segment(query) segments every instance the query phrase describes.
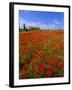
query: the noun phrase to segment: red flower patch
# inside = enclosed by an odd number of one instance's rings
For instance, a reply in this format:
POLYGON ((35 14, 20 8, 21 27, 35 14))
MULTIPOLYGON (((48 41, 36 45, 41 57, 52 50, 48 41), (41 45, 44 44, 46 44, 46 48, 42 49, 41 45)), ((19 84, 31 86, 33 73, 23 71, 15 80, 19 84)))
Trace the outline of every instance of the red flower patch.
POLYGON ((33 68, 29 71, 33 73, 34 71, 35 73, 35 70, 37 69, 33 68))
POLYGON ((26 73, 20 77, 22 78, 20 79, 23 79, 27 77, 28 73, 26 73))
POLYGON ((41 72, 44 71, 44 65, 42 65, 41 64, 40 69, 41 72))
POLYGON ((27 72, 29 71, 32 76, 31 78, 42 77, 46 78, 49 77, 59 77, 64 76, 64 54, 63 56, 64 52, 64 41, 63 43, 64 37, 64 30, 55 30, 57 31, 53 30, 54 31, 50 30, 52 31, 41 32, 43 31, 35 31, 37 32, 30 31, 29 33, 29 30, 27 34, 27 32, 19 32, 19 55, 20 59, 19 57, 19 62, 21 66, 19 68, 19 73, 20 79, 29 78, 29 75, 27 78, 27 72), (22 62, 23 66, 21 64, 22 62), (24 72, 24 76, 23 74, 24 72), (59 39, 60 38, 62 39, 59 39), (33 73, 34 72, 36 73, 33 73), (34 77, 35 76, 37 77, 34 77))
POLYGON ((48 77, 52 76, 52 71, 47 71, 47 73, 48 77))

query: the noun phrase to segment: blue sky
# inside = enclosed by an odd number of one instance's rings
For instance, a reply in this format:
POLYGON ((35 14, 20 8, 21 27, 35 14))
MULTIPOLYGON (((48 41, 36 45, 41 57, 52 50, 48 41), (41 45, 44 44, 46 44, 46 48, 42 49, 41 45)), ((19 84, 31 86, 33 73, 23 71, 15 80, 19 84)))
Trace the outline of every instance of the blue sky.
POLYGON ((42 29, 50 29, 55 30, 64 29, 64 13, 62 12, 52 12, 38 11, 30 11, 20 10, 19 13, 19 22, 20 28, 23 28, 23 24, 25 24, 27 28, 30 26, 40 27, 42 29))

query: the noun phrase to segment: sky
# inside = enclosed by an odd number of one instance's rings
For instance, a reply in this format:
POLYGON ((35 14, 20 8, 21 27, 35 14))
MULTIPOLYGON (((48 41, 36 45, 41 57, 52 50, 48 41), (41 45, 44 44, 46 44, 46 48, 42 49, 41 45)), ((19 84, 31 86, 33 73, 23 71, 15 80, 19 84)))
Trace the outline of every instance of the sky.
POLYGON ((20 28, 23 28, 23 24, 25 24, 27 28, 30 26, 41 27, 39 28, 44 29, 57 30, 64 29, 64 12, 51 12, 53 11, 50 12, 46 11, 48 12, 42 11, 32 11, 20 10, 19 13, 19 24, 20 28))

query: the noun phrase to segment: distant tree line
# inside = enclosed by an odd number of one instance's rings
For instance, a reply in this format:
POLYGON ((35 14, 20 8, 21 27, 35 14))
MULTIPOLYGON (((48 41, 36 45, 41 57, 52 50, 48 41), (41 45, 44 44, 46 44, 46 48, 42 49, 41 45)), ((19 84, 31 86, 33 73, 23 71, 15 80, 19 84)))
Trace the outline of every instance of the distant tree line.
MULTIPOLYGON (((21 31, 25 32, 30 31, 49 31, 50 30, 51 32, 51 29, 42 29, 39 27, 34 26, 30 26, 27 28, 25 24, 23 24, 23 28, 18 27, 20 28, 19 29, 20 33, 21 31)), ((62 31, 62 29, 58 29, 58 31, 62 31)))
POLYGON ((28 32, 26 31, 48 31, 50 29, 40 29, 40 27, 33 26, 29 26, 28 29, 25 24, 23 24, 23 28, 18 27, 20 28, 19 29, 20 33, 22 31, 28 32))

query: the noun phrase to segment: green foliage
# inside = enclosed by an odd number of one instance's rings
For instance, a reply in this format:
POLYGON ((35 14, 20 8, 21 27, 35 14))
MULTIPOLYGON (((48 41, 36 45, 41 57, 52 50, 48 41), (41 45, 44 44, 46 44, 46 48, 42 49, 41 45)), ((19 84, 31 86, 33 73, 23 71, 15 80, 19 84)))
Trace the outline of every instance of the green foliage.
POLYGON ((28 78, 35 78, 37 74, 35 73, 37 72, 32 72, 34 73, 29 73, 27 77, 28 78))

